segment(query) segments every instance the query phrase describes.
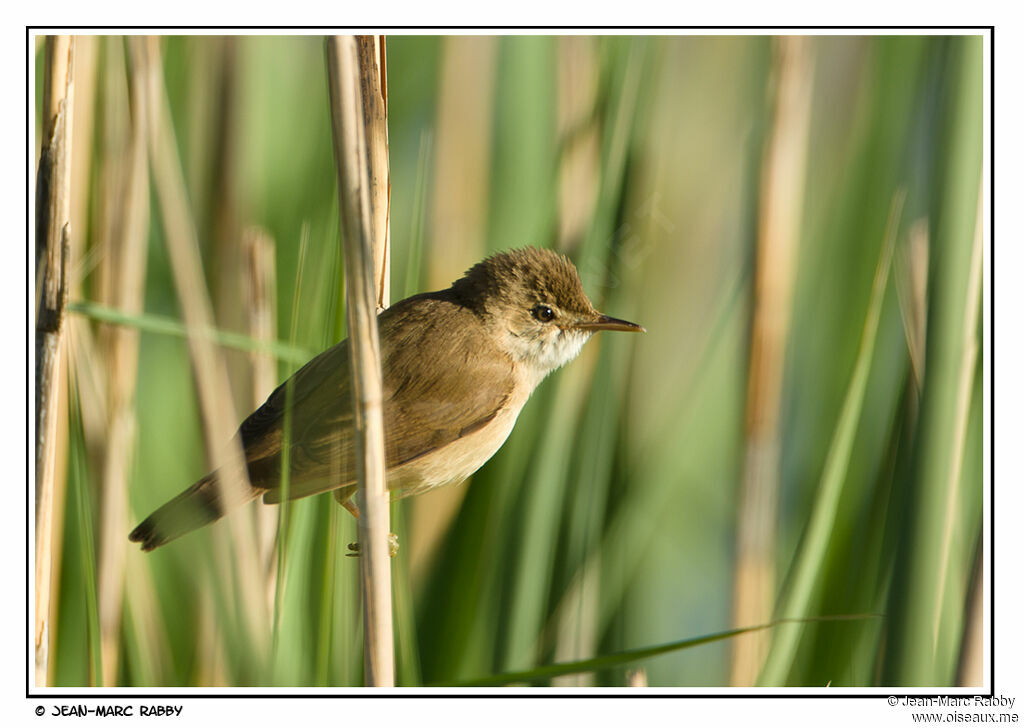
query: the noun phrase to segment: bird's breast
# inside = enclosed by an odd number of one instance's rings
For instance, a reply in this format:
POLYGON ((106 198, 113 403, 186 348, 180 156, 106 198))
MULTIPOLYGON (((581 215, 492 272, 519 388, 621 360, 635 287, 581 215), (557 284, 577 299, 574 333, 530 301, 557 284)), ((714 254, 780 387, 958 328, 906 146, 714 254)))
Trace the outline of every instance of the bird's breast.
POLYGON ((513 429, 522 408, 533 389, 521 385, 515 389, 506 403, 487 424, 415 460, 395 468, 388 473, 388 486, 393 499, 419 494, 446 485, 462 482, 486 463, 504 443, 513 429))

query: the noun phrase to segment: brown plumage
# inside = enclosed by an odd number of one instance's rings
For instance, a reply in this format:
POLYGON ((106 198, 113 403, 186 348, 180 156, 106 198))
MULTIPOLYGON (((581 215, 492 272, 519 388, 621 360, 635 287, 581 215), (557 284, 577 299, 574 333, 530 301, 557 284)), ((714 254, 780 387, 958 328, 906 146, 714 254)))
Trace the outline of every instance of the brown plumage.
MULTIPOLYGON (((533 248, 494 255, 473 267, 449 289, 410 297, 382 312, 378 318, 381 346, 386 469, 392 497, 401 497, 464 479, 488 460, 506 439, 523 404, 542 377, 574 356, 593 329, 616 328, 632 330, 641 328, 597 314, 585 295, 574 266, 565 257, 533 248), (537 307, 551 307, 555 320, 538 320, 537 307)), ((286 407, 291 407, 291 432, 289 440, 289 500, 338 489, 339 501, 347 501, 355 492, 354 435, 347 339, 311 360, 271 394, 265 403, 245 420, 238 430, 252 488, 249 500, 262 496, 265 503, 281 502, 281 458, 286 407)), ((147 551, 221 517, 226 512, 215 470, 149 516, 128 537, 147 551)))

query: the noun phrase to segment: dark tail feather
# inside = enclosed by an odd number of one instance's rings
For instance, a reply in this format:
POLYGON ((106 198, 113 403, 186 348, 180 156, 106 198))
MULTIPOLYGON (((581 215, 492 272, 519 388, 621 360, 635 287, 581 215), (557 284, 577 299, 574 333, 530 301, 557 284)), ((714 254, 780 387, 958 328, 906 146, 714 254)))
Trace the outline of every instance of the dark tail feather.
MULTIPOLYGON (((129 534, 130 541, 141 543, 143 551, 150 551, 170 541, 217 520, 223 516, 227 511, 215 473, 211 473, 198 481, 183 492, 155 511, 129 534)), ((253 489, 252 494, 245 502, 254 499, 261 491, 253 489)))

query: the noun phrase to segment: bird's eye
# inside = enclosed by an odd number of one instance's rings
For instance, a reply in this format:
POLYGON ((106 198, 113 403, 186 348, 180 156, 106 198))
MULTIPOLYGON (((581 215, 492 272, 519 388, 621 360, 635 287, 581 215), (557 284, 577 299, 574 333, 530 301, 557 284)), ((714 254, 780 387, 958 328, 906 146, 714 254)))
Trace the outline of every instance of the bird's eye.
POLYGON ((549 322, 555 318, 556 314, 549 306, 543 305, 537 305, 532 311, 532 315, 538 320, 542 322, 549 322))

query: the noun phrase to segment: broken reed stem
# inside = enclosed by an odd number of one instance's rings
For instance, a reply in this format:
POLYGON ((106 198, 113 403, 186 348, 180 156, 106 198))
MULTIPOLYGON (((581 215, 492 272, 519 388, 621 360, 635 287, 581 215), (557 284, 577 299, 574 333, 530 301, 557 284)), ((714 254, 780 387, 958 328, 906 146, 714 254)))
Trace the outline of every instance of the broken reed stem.
MULTIPOLYGON (((130 327, 108 326, 104 332, 106 339, 108 391, 110 404, 103 464, 101 518, 98 571, 100 635, 104 686, 115 685, 117 675, 127 551, 123 536, 129 528, 128 483, 134 457, 136 439, 135 392, 138 365, 139 331, 130 327)), ((131 52, 129 91, 131 120, 124 160, 123 185, 118 194, 121 220, 115 228, 119 232, 103 261, 110 269, 109 279, 113 282, 111 306, 130 314, 140 313, 143 309, 149 220, 149 185, 146 146, 147 115, 146 79, 148 72, 143 38, 134 37, 129 40, 131 52)))
MULTIPOLYGON (((775 550, 780 461, 780 407, 799 237, 806 161, 813 62, 809 38, 785 37, 777 39, 776 56, 777 91, 772 125, 761 170, 762 194, 759 213, 753 316, 745 419, 746 437, 744 465, 739 501, 732 623, 737 628, 770 620, 775 598, 775 550)), ((734 640, 730 681, 733 686, 753 686, 766 656, 770 634, 744 634, 734 640)))
MULTIPOLYGON (((381 149, 369 150, 368 144, 386 144, 386 131, 382 137, 378 124, 386 124, 383 70, 377 59, 383 57, 383 45, 365 37, 337 36, 327 38, 326 51, 332 127, 345 260, 346 304, 353 383, 358 486, 360 565, 364 619, 364 658, 366 686, 394 686, 394 645, 392 617, 390 559, 388 550, 389 502, 386 486, 380 347, 375 308, 385 301, 387 225, 380 226, 379 206, 381 202, 380 165, 381 149), (381 261, 384 270, 372 267, 375 258, 381 261)), ((385 169, 387 160, 385 147, 383 154, 385 169)))
POLYGON ((43 144, 37 173, 36 228, 37 267, 42 267, 36 279, 41 285, 36 318, 36 412, 35 416, 36 456, 35 503, 35 615, 34 628, 35 650, 35 685, 42 688, 48 684, 48 623, 52 558, 52 530, 59 384, 63 368, 63 321, 67 298, 67 272, 69 240, 70 176, 73 93, 74 43, 68 35, 46 38, 45 61, 43 144))
POLYGON ((390 189, 387 117, 387 94, 385 36, 355 36, 362 92, 362 111, 366 132, 369 178, 370 210, 373 235, 371 240, 372 266, 376 283, 377 313, 390 305, 390 189))
MULTIPOLYGON (((225 360, 213 343, 199 333, 213 329, 213 311, 202 268, 198 236, 192 215, 171 119, 170 104, 162 81, 163 75, 158 38, 146 38, 149 73, 148 99, 150 167, 177 295, 189 333, 189 349, 193 365, 210 468, 219 470, 218 483, 225 509, 251 501, 256 495, 249 484, 240 441, 230 436, 239 423, 231 396, 231 388, 225 360)), ((256 554, 255 535, 249 518, 227 518, 234 555, 231 563, 237 583, 237 612, 244 615, 243 630, 254 657, 263 662, 269 642, 269 618, 261 591, 256 554)))

